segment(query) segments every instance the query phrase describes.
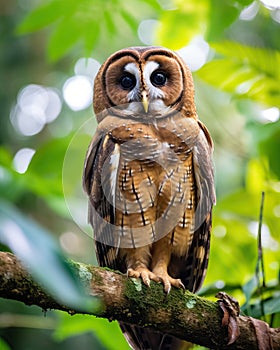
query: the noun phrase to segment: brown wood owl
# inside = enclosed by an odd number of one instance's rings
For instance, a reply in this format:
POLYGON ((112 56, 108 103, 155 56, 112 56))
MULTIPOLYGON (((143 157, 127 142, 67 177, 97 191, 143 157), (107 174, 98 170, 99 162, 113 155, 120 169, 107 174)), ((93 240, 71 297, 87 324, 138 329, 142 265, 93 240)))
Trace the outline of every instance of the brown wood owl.
MULTIPOLYGON (((89 221, 93 227, 99 264, 126 273, 130 277, 140 277, 148 287, 151 280, 162 283, 165 291, 168 294, 172 286, 186 288, 193 292, 197 291, 203 282, 207 268, 209 251, 212 207, 215 202, 215 196, 212 161, 212 139, 207 129, 198 118, 194 101, 194 89, 191 73, 179 56, 170 50, 159 47, 132 47, 115 52, 102 66, 95 80, 94 93, 94 109, 98 122, 98 126, 87 153, 84 172, 84 188, 89 197, 89 221)), ((151 350, 184 349, 185 343, 168 335, 157 333, 149 329, 143 329, 125 324, 120 325, 132 349, 151 350)))

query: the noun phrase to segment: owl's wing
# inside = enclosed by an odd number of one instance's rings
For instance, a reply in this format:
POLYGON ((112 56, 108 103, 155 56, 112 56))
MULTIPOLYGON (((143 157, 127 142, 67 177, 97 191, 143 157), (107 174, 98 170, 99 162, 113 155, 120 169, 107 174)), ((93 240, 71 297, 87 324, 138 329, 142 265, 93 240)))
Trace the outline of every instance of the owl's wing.
POLYGON ((211 213, 212 207, 216 201, 214 179, 214 173, 212 159, 213 145, 211 137, 206 127, 202 122, 198 121, 200 128, 200 132, 197 139, 196 145, 194 148, 194 167, 195 177, 197 189, 197 202, 198 202, 195 215, 195 228, 202 226, 209 213, 211 213))
POLYGON ((114 197, 118 166, 119 150, 119 145, 112 140, 108 135, 97 131, 88 149, 84 166, 83 182, 83 186, 89 197, 89 208, 88 215, 89 221, 93 228, 97 257, 100 266, 106 266, 116 270, 122 271, 124 266, 120 258, 117 258, 118 252, 118 238, 114 233, 115 212, 114 197))
POLYGON ((187 260, 187 266, 192 266, 190 275, 189 276, 189 283, 193 292, 198 291, 204 280, 208 264, 210 245, 210 232, 212 224, 212 208, 216 201, 214 178, 214 173, 212 159, 213 143, 210 135, 206 127, 202 122, 198 121, 201 130, 198 137, 196 146, 194 149, 194 168, 197 191, 197 205, 195 213, 195 230, 192 243, 187 260))
POLYGON ((191 245, 189 249, 186 257, 174 257, 172 264, 176 269, 186 288, 193 292, 197 292, 201 286, 205 277, 208 264, 210 244, 210 233, 212 222, 212 208, 216 201, 215 192, 212 158, 212 152, 213 146, 210 134, 205 126, 199 121, 200 131, 193 150, 193 163, 197 193, 197 204, 195 212, 195 229, 191 245))

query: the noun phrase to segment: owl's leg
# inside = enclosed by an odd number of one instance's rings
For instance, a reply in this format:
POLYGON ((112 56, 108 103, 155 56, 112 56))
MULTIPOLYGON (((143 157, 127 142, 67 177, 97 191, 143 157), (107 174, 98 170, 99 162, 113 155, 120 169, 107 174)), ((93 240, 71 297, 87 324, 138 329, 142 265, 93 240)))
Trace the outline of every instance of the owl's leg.
POLYGON ((127 273, 128 277, 141 278, 146 285, 150 287, 150 281, 152 280, 156 282, 160 282, 160 279, 147 267, 149 266, 151 257, 150 252, 150 246, 144 246, 144 247, 129 249, 125 249, 127 268, 127 273))
POLYGON ((168 273, 168 266, 170 261, 171 255, 170 235, 168 235, 153 244, 152 259, 152 271, 160 280, 164 286, 164 291, 168 294, 170 291, 172 286, 185 289, 185 287, 181 280, 172 278, 168 273))

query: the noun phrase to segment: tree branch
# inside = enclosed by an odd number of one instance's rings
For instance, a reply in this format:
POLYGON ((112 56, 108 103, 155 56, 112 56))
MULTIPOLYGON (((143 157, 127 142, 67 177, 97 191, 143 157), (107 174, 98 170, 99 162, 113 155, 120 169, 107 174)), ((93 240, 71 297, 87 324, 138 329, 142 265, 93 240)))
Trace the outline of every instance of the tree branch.
MULTIPOLYGON (((148 327, 212 349, 280 349, 280 329, 272 329, 264 322, 248 317, 241 316, 237 317, 237 322, 240 332, 238 339, 232 344, 228 346, 228 327, 221 325, 225 318, 224 313, 217 302, 210 301, 186 291, 172 288, 170 295, 165 295, 161 284, 152 283, 149 289, 137 279, 129 279, 122 274, 114 272, 108 270, 79 263, 74 263, 74 268, 91 295, 100 298, 103 303, 103 308, 96 316, 138 325, 144 327, 148 327), (262 342, 260 338, 268 340, 262 342)), ((79 313, 79 310, 72 310, 66 306, 61 305, 43 291, 43 289, 34 282, 29 274, 14 255, 10 253, 0 252, 0 297, 17 300, 29 305, 36 305, 46 310, 51 309, 63 310, 72 313, 79 313)))

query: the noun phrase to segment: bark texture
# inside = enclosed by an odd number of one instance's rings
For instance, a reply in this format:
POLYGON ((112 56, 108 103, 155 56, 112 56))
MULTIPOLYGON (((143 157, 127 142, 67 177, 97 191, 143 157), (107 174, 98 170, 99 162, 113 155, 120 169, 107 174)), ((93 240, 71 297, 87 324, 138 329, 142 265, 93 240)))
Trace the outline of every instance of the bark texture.
MULTIPOLYGON (((154 283, 148 289, 140 280, 130 279, 123 275, 106 269, 74 262, 73 267, 91 295, 101 299, 103 306, 96 316, 152 328, 165 333, 169 333, 182 339, 213 349, 258 349, 263 350, 280 349, 280 329, 272 329, 264 322, 248 317, 240 316, 236 318, 236 326, 239 327, 240 335, 232 344, 228 345, 230 331, 224 323, 225 313, 217 302, 213 302, 184 290, 172 288, 169 295, 164 294, 162 285, 154 283)), ((63 310, 72 313, 79 313, 79 310, 73 310, 56 302, 54 298, 45 293, 41 287, 33 281, 31 276, 13 254, 0 251, 0 297, 21 301, 28 305, 37 305, 45 310, 50 309, 63 310)))

